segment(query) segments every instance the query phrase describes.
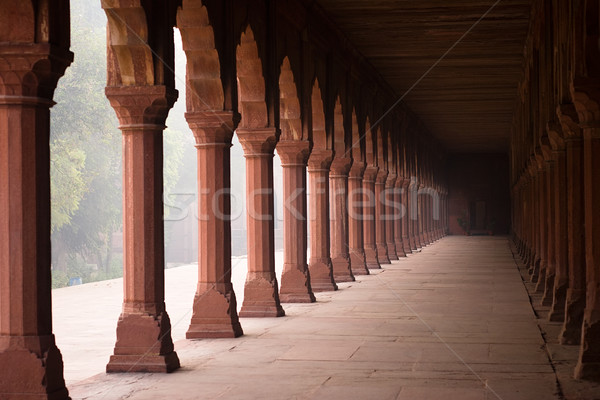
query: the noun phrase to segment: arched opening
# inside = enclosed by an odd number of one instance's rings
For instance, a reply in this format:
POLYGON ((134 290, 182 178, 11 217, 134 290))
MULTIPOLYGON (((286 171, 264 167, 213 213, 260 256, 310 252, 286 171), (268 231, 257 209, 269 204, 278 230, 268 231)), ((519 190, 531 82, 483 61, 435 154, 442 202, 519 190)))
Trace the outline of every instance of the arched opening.
POLYGON ((327 137, 325 125, 325 118, 324 109, 321 91, 317 77, 314 83, 311 98, 312 122, 312 138, 315 151, 316 150, 327 150, 327 137))
POLYGON ((281 140, 302 140, 301 110, 293 74, 288 57, 285 57, 281 66, 281 70, 279 79, 280 101, 280 118, 281 140))
POLYGON ((237 81, 238 89, 238 106, 241 117, 239 127, 244 128, 262 128, 268 126, 268 122, 267 109, 265 101, 265 83, 263 75, 262 64, 258 52, 257 46, 252 29, 249 25, 241 35, 240 42, 236 50, 237 81))

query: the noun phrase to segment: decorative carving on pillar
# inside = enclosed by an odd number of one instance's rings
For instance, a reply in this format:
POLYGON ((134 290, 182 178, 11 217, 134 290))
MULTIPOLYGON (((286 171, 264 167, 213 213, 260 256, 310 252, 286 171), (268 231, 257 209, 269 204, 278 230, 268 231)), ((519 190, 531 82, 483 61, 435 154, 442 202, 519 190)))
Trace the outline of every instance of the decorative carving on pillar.
POLYGON ((283 171, 284 222, 284 265, 281 279, 280 298, 282 302, 314 302, 315 298, 312 290, 307 261, 307 198, 306 187, 307 183, 306 174, 307 162, 310 151, 310 142, 302 140, 283 140, 277 143, 276 148, 280 158, 283 171))
POLYGON ((124 194, 123 226, 124 232, 124 299, 122 312, 117 325, 117 340, 114 351, 107 366, 107 372, 171 372, 179 367, 179 360, 174 350, 170 332, 171 327, 164 301, 164 236, 163 213, 163 129, 167 115, 177 97, 177 92, 164 86, 123 86, 125 87, 106 87, 106 94, 117 115, 123 136, 124 194))
MULTIPOLYGON (((63 361, 52 330, 50 213, 50 116, 49 109, 53 104, 52 97, 58 80, 74 57, 69 51, 49 44, 21 44, 5 43, 0 45, 0 302, 0 392, 10 398, 69 399, 63 376, 63 361)), ((2 7, 11 7, 6 2, 2 7)))
POLYGON ((310 219, 310 233, 311 237, 310 244, 311 254, 309 262, 309 266, 312 288, 314 292, 322 291, 337 290, 337 286, 335 282, 330 256, 329 229, 329 169, 332 161, 333 153, 331 150, 319 150, 313 149, 308 162, 309 186, 310 184, 309 194, 310 208, 311 212, 310 219))
POLYGON ((244 299, 239 317, 278 317, 286 315, 280 303, 277 280, 275 272, 274 249, 274 205, 273 182, 273 159, 276 140, 276 133, 274 128, 238 128, 236 132, 243 148, 246 161, 246 170, 248 253, 248 273, 245 284, 244 299))
POLYGON ((225 111, 215 112, 210 111, 202 112, 186 112, 186 118, 196 142, 198 170, 198 218, 198 283, 193 305, 193 313, 189 329, 186 334, 187 339, 206 338, 238 337, 244 334, 238 319, 236 298, 231 281, 231 243, 230 154, 230 149, 234 126, 233 113, 225 111))

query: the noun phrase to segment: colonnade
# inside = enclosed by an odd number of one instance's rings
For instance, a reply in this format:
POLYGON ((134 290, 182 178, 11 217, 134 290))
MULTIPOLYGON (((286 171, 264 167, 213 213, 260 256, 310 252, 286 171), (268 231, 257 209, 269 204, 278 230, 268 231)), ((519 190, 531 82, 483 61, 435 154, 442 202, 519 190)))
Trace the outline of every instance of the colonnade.
MULTIPOLYGON (((167 114, 179 95, 174 88, 173 27, 180 29, 187 58, 187 120, 197 147, 199 227, 198 283, 195 298, 189 300, 193 313, 187 335, 188 339, 234 337, 244 334, 238 317, 279 317, 285 314, 282 302, 315 302, 314 291, 336 290, 338 282, 346 282, 434 242, 446 233, 447 208, 443 169, 444 151, 403 103, 386 113, 397 97, 316 6, 302 2, 194 0, 176 2, 102 1, 108 20, 108 72, 106 94, 118 117, 123 138, 124 296, 114 352, 107 366, 107 372, 170 372, 180 367, 170 334, 170 322, 164 298, 163 155, 162 135, 167 114), (231 282, 230 171, 230 147, 234 133, 240 138, 246 160, 248 271, 240 314, 231 282), (275 273, 274 240, 273 152, 281 156, 284 180, 284 265, 280 291, 275 273)), ((56 84, 73 57, 69 50, 69 4, 66 0, 5 2, 0 9, 0 177, 0 393, 19 393, 47 399, 68 399, 62 372, 62 360, 52 332, 50 232, 49 113, 56 84)))
POLYGON ((520 87, 520 96, 515 116, 512 143, 512 162, 513 184, 512 190, 514 238, 524 263, 528 266, 532 282, 536 283, 536 290, 543 295, 541 304, 550 307, 548 319, 563 323, 559 338, 561 344, 579 346, 579 358, 574 374, 576 378, 600 379, 600 207, 600 93, 599 2, 595 0, 565 2, 534 1, 531 25, 526 47, 525 75, 520 87))

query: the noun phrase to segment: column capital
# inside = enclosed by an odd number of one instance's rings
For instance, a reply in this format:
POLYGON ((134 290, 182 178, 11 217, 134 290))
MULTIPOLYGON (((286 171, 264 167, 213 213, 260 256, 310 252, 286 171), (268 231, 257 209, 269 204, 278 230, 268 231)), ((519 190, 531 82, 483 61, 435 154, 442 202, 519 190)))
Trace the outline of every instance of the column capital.
POLYGON ((369 165, 367 165, 364 171, 363 179, 366 181, 371 181, 375 182, 379 169, 377 166, 369 165))
POLYGON ((134 131, 154 125, 158 129, 162 130, 169 111, 178 97, 178 93, 176 90, 163 85, 158 85, 154 86, 106 86, 105 93, 117 115, 120 123, 120 129, 124 131, 134 131))
POLYGON ((201 147, 205 145, 216 144, 221 144, 230 145, 233 134, 235 123, 233 112, 229 111, 196 111, 185 113, 185 117, 196 141, 197 147, 201 147))
MULTIPOLYGON (((594 78, 585 78, 587 79, 576 78, 571 85, 571 91, 575 109, 576 109, 579 120, 579 124, 581 128, 600 128, 600 79, 594 78)), ((595 137, 600 136, 600 129, 594 129, 595 137)))
POLYGON ((276 148, 278 154, 281 160, 282 167, 291 166, 306 166, 308 158, 310 154, 310 142, 306 140, 282 140, 277 143, 276 148))
POLYGON ((47 43, 31 44, 11 44, 0 44, 0 102, 6 101, 5 97, 38 97, 50 100, 53 96, 58 80, 73 60, 73 53, 67 50, 47 43), (36 79, 31 79, 30 73, 34 75, 36 79))
POLYGON ((366 166, 364 162, 359 160, 354 159, 352 163, 351 167, 349 171, 349 177, 352 178, 362 178, 364 173, 365 167, 366 166))
POLYGON ((393 173, 389 173, 387 177, 387 179, 385 183, 386 184, 386 188, 392 188, 396 187, 396 183, 398 179, 398 178, 397 174, 393 173))
POLYGON ((308 170, 310 171, 325 170, 329 170, 333 157, 333 150, 315 150, 314 148, 309 158, 308 163, 308 170))
POLYGON ((277 142, 277 133, 275 128, 271 127, 267 127, 265 128, 237 128, 235 131, 243 148, 245 157, 273 156, 273 152, 277 142))
POLYGON ((335 176, 346 177, 349 175, 353 161, 350 157, 335 157, 332 162, 330 169, 330 176, 335 177, 335 176))
POLYGON ((388 175, 388 171, 382 168, 380 168, 377 173, 376 178, 376 183, 385 185, 388 175))
POLYGON ((562 104, 557 107, 557 115, 565 137, 565 141, 580 140, 581 138, 581 131, 579 125, 579 119, 576 108, 573 104, 562 104))

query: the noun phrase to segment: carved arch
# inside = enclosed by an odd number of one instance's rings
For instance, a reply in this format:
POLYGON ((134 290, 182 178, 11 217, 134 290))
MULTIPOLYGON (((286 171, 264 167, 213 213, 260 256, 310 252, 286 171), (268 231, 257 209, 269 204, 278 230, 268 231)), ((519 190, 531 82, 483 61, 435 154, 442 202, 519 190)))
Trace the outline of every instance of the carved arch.
POLYGON ((302 140, 302 134, 301 109, 297 93, 293 72, 291 68, 289 58, 285 57, 282 62, 279 80, 280 100, 280 118, 281 140, 302 140))
POLYGON ((236 60, 238 95, 238 108, 241 114, 241 118, 240 127, 247 128, 263 128, 268 126, 268 118, 266 102, 265 80, 263 74, 262 64, 258 53, 258 49, 251 26, 249 24, 245 31, 241 34, 240 43, 236 50, 236 60))
POLYGON ((314 145, 314 149, 323 150, 327 150, 327 139, 325 118, 323 101, 321 91, 318 80, 318 78, 316 78, 313 86, 311 98, 312 122, 312 138, 314 145))
POLYGON ((342 106, 339 94, 335 101, 333 113, 333 135, 334 149, 336 153, 336 157, 346 157, 346 145, 344 123, 344 118, 342 106))
POLYGON ((224 106, 224 97, 223 84, 221 79, 219 55, 215 45, 214 31, 209 19, 208 12, 201 0, 183 0, 182 5, 177 11, 177 26, 181 33, 183 48, 186 54, 187 61, 186 68, 186 82, 188 89, 186 93, 187 110, 192 111, 222 110, 224 106))

